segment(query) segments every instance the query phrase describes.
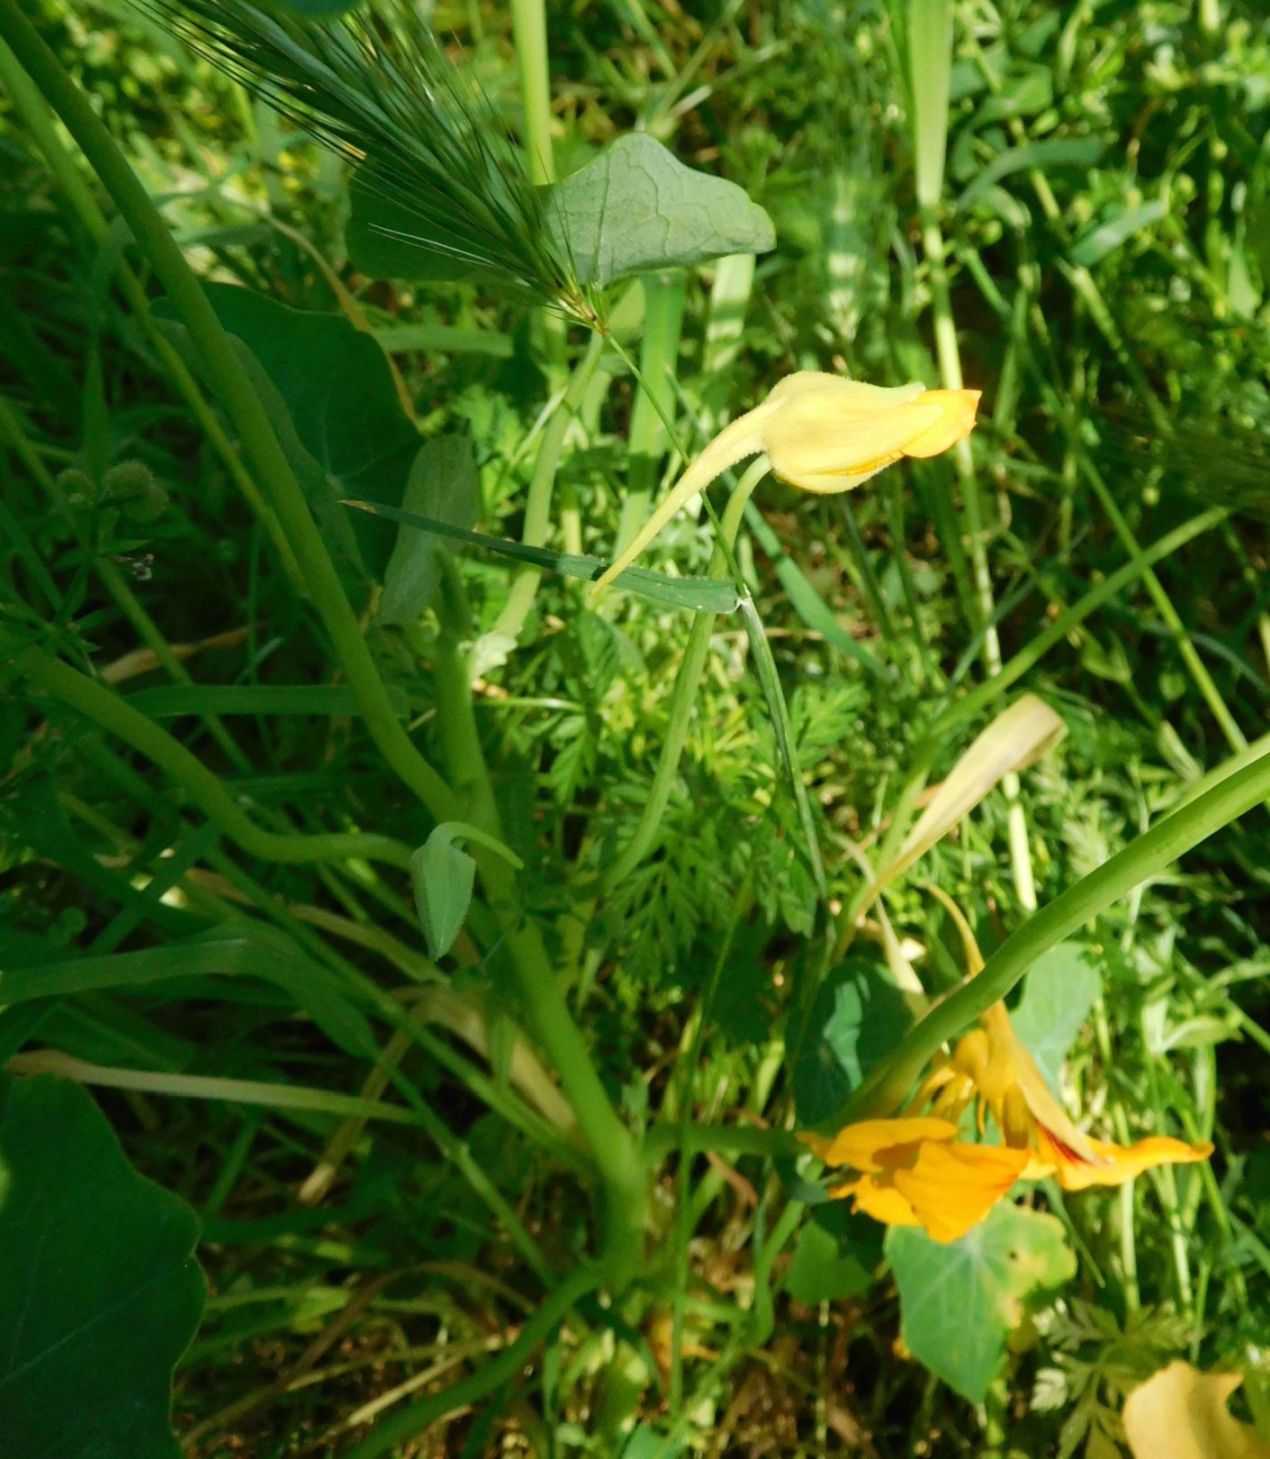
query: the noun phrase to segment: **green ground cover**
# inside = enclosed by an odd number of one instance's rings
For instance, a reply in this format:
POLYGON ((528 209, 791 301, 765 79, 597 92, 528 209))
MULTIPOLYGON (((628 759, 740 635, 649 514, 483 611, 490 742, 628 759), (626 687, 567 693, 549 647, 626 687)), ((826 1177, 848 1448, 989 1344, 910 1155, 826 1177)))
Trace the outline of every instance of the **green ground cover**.
MULTIPOLYGON (((0 1351, 0 1451, 17 1459, 291 1456, 1147 1455, 1121 1418, 1128 1395, 1176 1359, 1244 1381, 1196 1454, 1270 1453, 1270 1152, 1266 1146, 1270 430, 1270 26, 1255 3, 633 0, 363 6, 236 0, 0 0, 0 1351), (1084 1192, 1052 1161, 950 1242, 855 1211, 797 1134, 893 1116, 998 1001, 1078 1130, 1121 1145, 1160 1135, 1214 1152, 1084 1192), (972 436, 836 494, 811 493, 744 459, 674 517, 608 593, 588 587, 707 442, 797 371, 983 393, 972 436)), ((963 1109, 959 1142, 1009 1143, 1002 1107, 983 1132, 963 1109)), ((893 407, 878 405, 846 463, 866 464, 893 407)), ((965 1172, 938 1188, 941 1213, 972 1199, 965 1172)), ((818 450, 801 423, 763 447, 818 450)))

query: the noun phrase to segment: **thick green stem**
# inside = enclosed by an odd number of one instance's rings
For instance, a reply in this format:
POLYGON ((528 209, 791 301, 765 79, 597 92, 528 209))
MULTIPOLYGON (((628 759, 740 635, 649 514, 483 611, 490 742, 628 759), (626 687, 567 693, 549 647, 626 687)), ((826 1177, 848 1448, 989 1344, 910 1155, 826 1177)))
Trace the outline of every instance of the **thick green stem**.
POLYGON ((1270 795, 1270 753, 1225 779, 1197 799, 1166 817, 1034 915, 991 956, 981 973, 965 983, 929 1013, 826 1124, 836 1127, 854 1120, 887 1114, 899 1106, 935 1051, 996 1002, 1005 997, 1041 955, 1092 920, 1123 895, 1150 878, 1270 795))
POLYGON ((512 0, 512 17, 521 92, 522 110, 531 181, 538 186, 552 184, 556 178, 551 138, 550 75, 544 0, 512 0))
MULTIPOLYGON (((643 1258, 646 1172, 640 1149, 618 1115, 598 1073, 581 1030, 570 1013, 536 924, 525 921, 517 928, 506 928, 506 938, 528 1023, 550 1058, 601 1176, 604 1189, 604 1242, 601 1255, 604 1282, 615 1292, 621 1292, 638 1273, 643 1258)), ((494 857, 479 858, 486 889, 497 907, 501 890, 512 886, 511 870, 494 857)), ((508 920, 506 902, 501 904, 505 928, 508 920)))
MULTIPOLYGON (((620 1119, 599 1076, 585 1038, 571 1014, 537 925, 526 917, 519 901, 514 872, 503 856, 483 848, 475 835, 467 847, 478 863, 484 891, 498 926, 527 1022, 552 1063, 595 1162, 604 1191, 602 1268, 613 1291, 621 1290, 638 1270, 643 1248, 646 1175, 638 1146, 620 1119)), ((435 650, 440 728, 450 776, 471 803, 469 815, 488 836, 502 838, 498 809, 473 712, 470 684, 456 643, 468 622, 461 584, 455 573, 446 585, 441 616, 443 635, 435 650)))
POLYGON ((16 634, 0 628, 0 656, 8 660, 34 684, 124 742, 162 769, 224 833, 250 854, 272 862, 338 861, 353 858, 376 860, 409 869, 411 847, 390 837, 364 833, 288 834, 267 831, 256 825, 211 772, 182 744, 112 691, 39 649, 25 646, 16 634))
POLYGON ((268 417, 232 343, 156 207, 87 100, 23 14, 17 0, 0 0, 0 34, 85 154, 156 273, 200 356, 204 369, 289 540, 309 592, 364 715, 367 728, 388 764, 437 820, 454 819, 459 812, 453 793, 416 749, 401 726, 299 484, 278 441, 268 417))

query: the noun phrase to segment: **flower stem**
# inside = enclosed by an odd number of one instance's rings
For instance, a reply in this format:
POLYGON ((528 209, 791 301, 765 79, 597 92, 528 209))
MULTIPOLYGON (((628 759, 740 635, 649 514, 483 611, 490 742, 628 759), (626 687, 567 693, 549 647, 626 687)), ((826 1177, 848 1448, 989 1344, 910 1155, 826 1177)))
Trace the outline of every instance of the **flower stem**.
POLYGON ((511 8, 520 84, 523 121, 531 182, 538 186, 548 185, 556 180, 550 128, 550 76, 544 0, 512 0, 511 8))

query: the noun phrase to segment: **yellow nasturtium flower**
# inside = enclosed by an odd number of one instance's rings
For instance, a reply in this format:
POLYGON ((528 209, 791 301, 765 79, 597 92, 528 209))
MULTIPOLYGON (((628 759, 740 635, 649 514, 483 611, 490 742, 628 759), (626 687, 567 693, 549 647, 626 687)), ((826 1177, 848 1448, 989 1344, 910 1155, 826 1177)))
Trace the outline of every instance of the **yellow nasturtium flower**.
POLYGON ((839 493, 855 487, 905 456, 923 458, 939 455, 973 430, 980 391, 929 389, 917 382, 894 388, 877 387, 823 372, 802 371, 782 379, 761 404, 724 427, 689 466, 622 553, 595 583, 599 591, 634 561, 651 540, 685 503, 723 472, 748 456, 766 452, 775 476, 795 487, 817 493, 839 493))
POLYGON ((948 1242, 958 1239, 979 1223, 1020 1177, 1029 1161, 1026 1151, 957 1141, 958 1129, 951 1121, 930 1116, 863 1121, 847 1127, 830 1140, 809 1133, 801 1137, 825 1164, 852 1166, 859 1174, 828 1189, 832 1198, 852 1198, 855 1208, 888 1225, 922 1226, 936 1241, 948 1242))
MULTIPOLYGON (((1119 1185, 1154 1165, 1198 1162, 1212 1154, 1212 1143, 1190 1144, 1170 1137, 1152 1136, 1125 1147, 1090 1137, 1076 1127, 1050 1089, 1032 1055, 1015 1033, 1003 1002, 986 1009, 977 1027, 962 1037, 950 1053, 939 1053, 904 1116, 850 1124, 831 1139, 806 1133, 801 1137, 825 1164, 849 1167, 860 1174, 829 1189, 832 1196, 853 1198, 856 1208, 888 1224, 920 1225, 936 1241, 954 1241, 978 1223, 1018 1179, 1033 1180, 1053 1176, 1064 1190, 1119 1185), (958 1142, 960 1118, 972 1108, 978 1133, 985 1134, 990 1114, 1002 1141, 998 1146, 958 1142)), ((972 976, 984 966, 977 945, 961 913, 941 896, 959 926, 972 976)))

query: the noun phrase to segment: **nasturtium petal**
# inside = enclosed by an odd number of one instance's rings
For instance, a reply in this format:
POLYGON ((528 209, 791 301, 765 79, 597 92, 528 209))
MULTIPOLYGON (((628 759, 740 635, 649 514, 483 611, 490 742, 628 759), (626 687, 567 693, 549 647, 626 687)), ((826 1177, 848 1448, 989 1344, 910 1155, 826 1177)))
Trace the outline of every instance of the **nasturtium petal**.
POLYGON ((922 403, 937 410, 937 416, 927 428, 907 442, 903 450, 906 455, 920 459, 939 455, 970 434, 973 428, 981 392, 962 390, 933 390, 926 393, 921 399, 922 403))
POLYGON ((824 1162, 831 1165, 847 1165, 862 1171, 876 1173, 895 1163, 886 1161, 884 1152, 923 1141, 954 1141, 957 1133, 956 1126, 945 1120, 924 1116, 890 1119, 866 1120, 849 1125, 828 1140, 816 1135, 803 1135, 803 1139, 824 1162))
POLYGON ((893 1183, 912 1208, 917 1220, 935 1241, 954 1242, 980 1223, 1020 1176, 1028 1161, 1027 1151, 971 1144, 923 1144, 912 1167, 895 1171, 893 1183))
POLYGON ((855 1209, 888 1226, 917 1226, 919 1219, 910 1203, 889 1180, 865 1174, 854 1181, 832 1188, 830 1194, 836 1198, 848 1198, 853 1200, 855 1209))
POLYGON ((1066 1190, 1077 1191, 1096 1186, 1115 1186, 1125 1183, 1150 1168, 1164 1164, 1194 1163, 1207 1159, 1214 1151, 1211 1143, 1190 1144, 1168 1136, 1149 1136, 1127 1147, 1100 1140, 1089 1140, 1093 1159, 1087 1161, 1074 1152, 1065 1151, 1046 1133, 1046 1154, 1054 1163, 1058 1183, 1066 1190))
POLYGON ((1240 1373, 1204 1373, 1177 1359, 1132 1390, 1124 1406, 1123 1419, 1126 1439, 1134 1459, 1243 1459, 1270 1459, 1270 1443, 1259 1437, 1255 1428, 1236 1419, 1228 1408, 1230 1397, 1243 1381, 1240 1373))

